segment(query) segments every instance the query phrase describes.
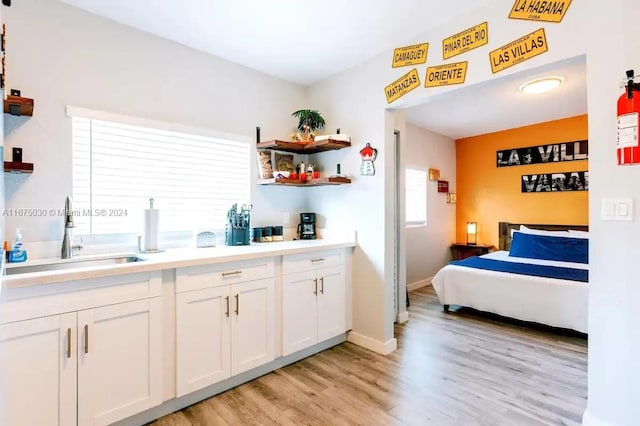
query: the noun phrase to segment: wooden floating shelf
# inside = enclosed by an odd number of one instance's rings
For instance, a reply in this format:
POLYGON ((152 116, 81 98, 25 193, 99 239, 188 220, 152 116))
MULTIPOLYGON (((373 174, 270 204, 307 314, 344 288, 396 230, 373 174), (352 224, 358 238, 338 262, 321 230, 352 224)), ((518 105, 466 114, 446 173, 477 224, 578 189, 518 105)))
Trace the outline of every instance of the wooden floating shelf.
POLYGON ((33 163, 16 162, 12 162, 4 161, 4 172, 29 174, 33 173, 34 165, 33 163))
POLYGON ((313 141, 306 143, 294 142, 279 140, 274 140, 257 143, 257 149, 266 149, 283 151, 301 154, 311 154, 321 152, 346 148, 351 146, 350 142, 331 139, 324 139, 326 140, 313 141))
POLYGON ((4 113, 6 113, 17 116, 32 116, 34 107, 34 99, 26 98, 18 96, 13 96, 9 95, 4 101, 4 113))
POLYGON ((313 179, 309 179, 303 183, 301 180, 295 179, 278 178, 264 179, 259 180, 259 185, 272 185, 295 186, 299 187, 322 186, 333 185, 350 184, 352 179, 340 177, 326 177, 324 178, 313 179))

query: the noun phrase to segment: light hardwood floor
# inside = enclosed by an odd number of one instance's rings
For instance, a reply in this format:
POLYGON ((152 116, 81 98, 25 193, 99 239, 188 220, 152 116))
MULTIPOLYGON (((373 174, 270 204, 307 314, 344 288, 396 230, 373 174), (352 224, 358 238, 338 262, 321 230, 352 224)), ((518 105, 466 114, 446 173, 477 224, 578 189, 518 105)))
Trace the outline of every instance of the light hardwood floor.
POLYGON ((153 426, 239 425, 486 425, 579 425, 586 405, 587 389, 587 341, 584 337, 526 325, 465 309, 445 315, 431 286, 410 293, 410 321, 395 328, 399 350, 388 356, 381 356, 349 343, 345 343, 281 369, 154 422, 153 426))

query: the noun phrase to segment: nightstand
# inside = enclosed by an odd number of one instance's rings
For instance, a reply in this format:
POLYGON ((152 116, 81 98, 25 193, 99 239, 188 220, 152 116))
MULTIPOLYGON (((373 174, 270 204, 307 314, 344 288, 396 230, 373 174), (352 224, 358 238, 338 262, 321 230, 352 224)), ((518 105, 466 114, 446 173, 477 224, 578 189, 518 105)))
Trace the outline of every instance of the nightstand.
POLYGON ((495 250, 494 246, 483 244, 477 244, 475 245, 463 243, 455 243, 450 246, 453 261, 454 260, 460 260, 468 257, 475 256, 483 255, 495 250))

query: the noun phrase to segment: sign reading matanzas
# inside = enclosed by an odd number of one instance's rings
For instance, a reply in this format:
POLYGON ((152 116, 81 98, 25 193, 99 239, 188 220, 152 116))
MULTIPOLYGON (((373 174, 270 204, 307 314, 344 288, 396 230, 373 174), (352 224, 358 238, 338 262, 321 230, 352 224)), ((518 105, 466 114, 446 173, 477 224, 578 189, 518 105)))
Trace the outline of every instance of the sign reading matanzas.
POLYGON ((488 43, 488 26, 487 21, 444 39, 442 43, 443 59, 447 59, 466 52, 484 45, 488 43))
POLYGON ((396 100, 408 93, 412 90, 420 86, 420 81, 418 73, 416 68, 415 68, 409 72, 398 79, 389 85, 385 87, 385 93, 388 103, 391 103, 396 100))
POLYGON ((427 43, 407 46, 394 49, 392 64, 392 68, 422 64, 426 62, 429 44, 427 43))
POLYGON ((502 167, 524 165, 546 163, 550 163, 588 159, 588 140, 581 140, 572 142, 560 143, 521 148, 502 150, 497 151, 497 167, 502 167))
POLYGON ((548 47, 544 28, 540 28, 532 33, 526 35, 489 53, 491 64, 492 72, 496 73, 510 67, 548 51, 548 47))
POLYGON ((571 3, 571 0, 550 1, 530 0, 516 0, 512 9, 509 15, 509 18, 514 19, 519 19, 535 21, 555 22, 556 23, 561 22, 565 14, 571 3))
POLYGON ((425 80, 425 87, 436 87, 440 86, 460 84, 464 83, 466 77, 468 62, 461 62, 441 65, 427 68, 425 80))

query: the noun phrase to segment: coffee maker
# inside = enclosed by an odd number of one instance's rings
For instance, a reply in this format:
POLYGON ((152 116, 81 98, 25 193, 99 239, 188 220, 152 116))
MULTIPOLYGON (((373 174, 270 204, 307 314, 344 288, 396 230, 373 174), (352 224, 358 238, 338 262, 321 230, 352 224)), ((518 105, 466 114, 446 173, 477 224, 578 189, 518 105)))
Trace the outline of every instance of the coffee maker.
POLYGON ((315 213, 300 213, 300 223, 298 224, 297 233, 298 234, 297 239, 305 240, 307 239, 309 240, 316 239, 316 230, 315 225, 316 221, 316 217, 315 213))

